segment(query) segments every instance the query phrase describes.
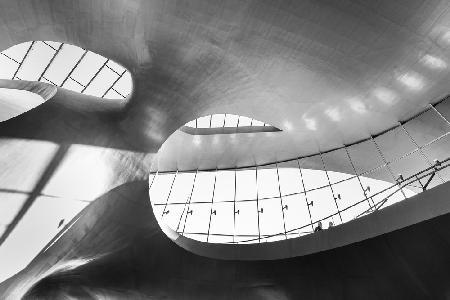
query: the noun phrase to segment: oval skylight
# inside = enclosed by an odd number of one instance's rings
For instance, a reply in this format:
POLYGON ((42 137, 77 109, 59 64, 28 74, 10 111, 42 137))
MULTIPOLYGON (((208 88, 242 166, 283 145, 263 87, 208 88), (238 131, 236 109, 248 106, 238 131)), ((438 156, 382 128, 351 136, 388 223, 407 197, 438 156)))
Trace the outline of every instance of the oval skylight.
POLYGON ((269 166, 232 170, 163 173, 151 175, 149 194, 155 216, 181 235, 200 241, 214 243, 252 243, 267 242, 298 237, 313 232, 320 220, 325 230, 331 223, 335 226, 349 221, 359 216, 400 201, 415 194, 407 188, 399 188, 396 184, 366 177, 329 171, 300 168, 297 161, 274 164, 269 166))
POLYGON ((195 135, 198 134, 208 134, 231 133, 239 133, 262 132, 268 132, 279 131, 281 130, 269 124, 248 117, 231 114, 214 114, 201 117, 186 123, 180 130, 187 133, 195 135))
POLYGON ((0 79, 8 79, 46 82, 56 86, 61 87, 77 92, 98 97, 109 99, 124 99, 131 93, 132 85, 131 73, 122 66, 113 61, 95 53, 73 45, 63 43, 47 41, 33 41, 16 45, 0 53, 0 79))

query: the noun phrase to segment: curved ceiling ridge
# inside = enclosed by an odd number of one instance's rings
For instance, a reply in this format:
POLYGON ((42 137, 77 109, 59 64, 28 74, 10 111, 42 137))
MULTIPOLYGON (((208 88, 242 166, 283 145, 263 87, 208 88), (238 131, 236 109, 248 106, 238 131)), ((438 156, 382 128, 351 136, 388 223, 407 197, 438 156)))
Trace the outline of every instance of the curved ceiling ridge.
MULTIPOLYGON (((394 130, 400 127, 405 123, 412 120, 428 111, 433 107, 445 101, 450 99, 450 95, 448 95, 433 104, 431 104, 425 109, 412 117, 400 122, 396 125, 388 129, 367 138, 362 139, 353 143, 342 145, 344 146, 334 148, 321 152, 313 153, 308 155, 302 156, 298 156, 291 158, 280 160, 276 160, 259 164, 256 163, 251 165, 238 166, 234 167, 218 168, 208 168, 202 169, 202 168, 182 170, 172 170, 164 171, 152 170, 151 175, 157 172, 160 174, 168 173, 172 173, 176 171, 183 172, 208 171, 233 170, 237 170, 250 168, 255 167, 263 167, 273 165, 279 163, 283 163, 290 162, 301 159, 321 155, 338 150, 341 150, 351 146, 357 145, 382 135, 386 133, 394 130)), ((188 126, 184 126, 183 128, 188 126)))

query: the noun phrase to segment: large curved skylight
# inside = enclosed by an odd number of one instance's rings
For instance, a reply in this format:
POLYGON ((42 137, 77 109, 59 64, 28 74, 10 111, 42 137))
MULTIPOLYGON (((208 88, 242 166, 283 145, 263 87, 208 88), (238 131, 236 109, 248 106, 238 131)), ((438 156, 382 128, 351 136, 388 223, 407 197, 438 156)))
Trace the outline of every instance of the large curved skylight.
POLYGON ((326 230, 331 222, 335 226, 405 199, 415 194, 450 180, 450 160, 449 156, 450 138, 450 101, 444 100, 410 120, 382 134, 358 143, 315 155, 267 165, 227 170, 168 172, 151 174, 149 194, 155 216, 174 230, 187 237, 201 241, 215 243, 251 243, 266 242, 296 237, 313 232, 320 220, 326 230), (423 128, 435 128, 424 135, 423 128))
POLYGON ((198 172, 184 172, 159 174, 152 178, 150 189, 150 197, 156 216, 161 218, 170 227, 181 234, 201 241, 217 243, 264 242, 296 237, 312 232, 320 220, 326 229, 331 221, 334 226, 348 221, 374 208, 379 201, 390 195, 384 207, 416 194, 407 188, 399 189, 391 183, 366 177, 336 172, 299 168, 296 161, 265 166, 246 169, 198 172), (386 189, 389 189, 381 194, 377 193, 386 189))
POLYGON ((125 68, 111 60, 92 52, 73 45, 63 43, 47 41, 33 41, 16 45, 0 53, 0 79, 26 80, 29 81, 41 81, 81 93, 94 96, 110 99, 124 99, 130 94, 132 87, 131 75, 125 68))
POLYGON ((214 115, 209 115, 198 118, 187 123, 179 129, 184 132, 195 135, 201 134, 240 133, 263 132, 268 132, 279 131, 281 130, 269 124, 248 117, 231 114, 212 114, 214 115))

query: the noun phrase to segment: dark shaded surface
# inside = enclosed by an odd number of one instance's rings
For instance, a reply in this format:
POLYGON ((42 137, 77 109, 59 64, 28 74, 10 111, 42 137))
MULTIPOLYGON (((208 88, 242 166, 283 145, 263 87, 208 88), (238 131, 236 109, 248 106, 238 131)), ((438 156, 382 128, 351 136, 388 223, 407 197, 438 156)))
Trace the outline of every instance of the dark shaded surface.
POLYGON ((128 298, 133 299, 448 299, 450 276, 450 236, 447 229, 450 225, 450 215, 445 215, 375 238, 341 248, 302 257, 271 261, 256 261, 252 262, 215 260, 198 256, 184 250, 176 245, 163 234, 152 216, 147 194, 147 182, 135 182, 123 185, 106 194, 89 207, 86 214, 56 243, 46 252, 37 257, 25 271, 2 284, 0 291, 6 295, 16 289, 25 289, 23 283, 31 283, 41 277, 37 275, 58 262, 107 254, 94 261, 70 271, 49 277, 36 285, 35 289, 47 292, 56 290, 71 294, 75 291, 84 291, 91 295, 101 295, 114 299, 128 298))

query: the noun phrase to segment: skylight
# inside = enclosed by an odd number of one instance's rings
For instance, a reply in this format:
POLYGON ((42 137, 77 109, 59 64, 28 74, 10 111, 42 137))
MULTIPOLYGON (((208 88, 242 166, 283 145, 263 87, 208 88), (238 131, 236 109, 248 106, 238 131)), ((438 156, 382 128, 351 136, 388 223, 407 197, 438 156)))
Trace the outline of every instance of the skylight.
POLYGON ((149 193, 155 215, 175 231, 183 235, 200 241, 214 243, 251 243, 266 242, 298 237, 313 232, 320 220, 327 229, 330 223, 334 226, 347 222, 360 215, 375 209, 377 203, 385 197, 390 196, 383 206, 384 207, 416 194, 407 188, 400 189, 391 183, 366 177, 336 172, 299 168, 296 161, 261 167, 231 170, 168 173, 152 175, 149 193))
POLYGON ((241 133, 264 132, 268 132, 281 131, 281 130, 269 124, 248 117, 231 114, 214 114, 201 117, 191 121, 182 126, 180 130, 186 133, 194 135, 224 134, 241 133))
POLYGON ((273 125, 271 125, 248 117, 231 114, 214 114, 201 117, 191 121, 185 124, 186 127, 197 128, 231 128, 251 126, 254 127, 262 127, 266 126, 269 127, 273 125))
POLYGON ((56 86, 61 87, 77 92, 107 99, 124 99, 131 93, 132 85, 131 75, 125 68, 113 61, 95 53, 73 45, 63 43, 47 41, 33 41, 16 45, 0 53, 0 79, 8 79, 46 82, 56 86))

